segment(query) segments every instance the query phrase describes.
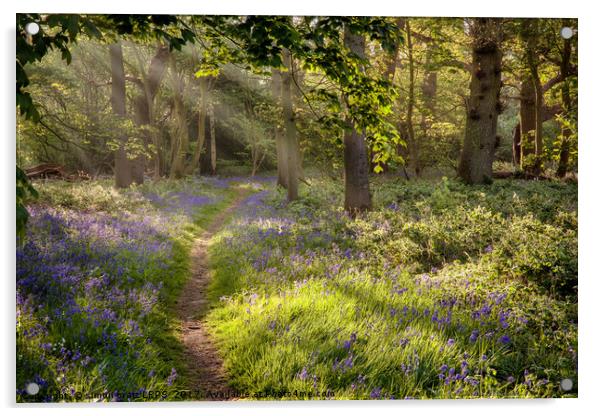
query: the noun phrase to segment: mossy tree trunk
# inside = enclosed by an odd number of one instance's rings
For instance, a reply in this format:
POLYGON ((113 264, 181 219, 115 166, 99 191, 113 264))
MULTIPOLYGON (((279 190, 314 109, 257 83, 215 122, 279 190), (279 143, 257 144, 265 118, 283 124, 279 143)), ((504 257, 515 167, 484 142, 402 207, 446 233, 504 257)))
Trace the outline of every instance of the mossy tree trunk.
POLYGON ((470 86, 470 94, 467 104, 467 115, 464 142, 457 174, 465 182, 471 184, 478 184, 489 183, 492 179, 492 168, 495 150, 497 130, 497 121, 501 106, 499 99, 501 84, 501 75, 502 53, 501 49, 502 33, 501 21, 493 18, 479 18, 471 20, 470 29, 473 38, 472 51, 472 72, 470 86))

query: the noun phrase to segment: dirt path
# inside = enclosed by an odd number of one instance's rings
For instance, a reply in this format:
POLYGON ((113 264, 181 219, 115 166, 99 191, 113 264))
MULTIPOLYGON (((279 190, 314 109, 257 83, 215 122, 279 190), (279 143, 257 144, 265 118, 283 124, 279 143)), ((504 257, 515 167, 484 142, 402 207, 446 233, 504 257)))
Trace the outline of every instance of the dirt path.
POLYGON ((191 400, 222 400, 232 398, 232 393, 227 385, 222 361, 214 345, 203 321, 203 317, 207 310, 206 290, 210 282, 207 251, 210 239, 222 226, 231 213, 238 207, 245 195, 240 189, 235 199, 228 208, 218 214, 204 232, 197 238, 191 251, 191 277, 185 285, 178 300, 176 308, 177 314, 181 322, 180 338, 185 348, 185 356, 190 384, 191 400))

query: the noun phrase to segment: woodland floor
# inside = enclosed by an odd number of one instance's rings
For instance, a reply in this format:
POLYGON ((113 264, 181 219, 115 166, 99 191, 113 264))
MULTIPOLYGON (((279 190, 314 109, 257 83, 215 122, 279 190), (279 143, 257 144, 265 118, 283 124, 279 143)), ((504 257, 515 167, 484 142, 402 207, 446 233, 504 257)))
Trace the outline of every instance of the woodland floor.
POLYGON ((577 397, 577 184, 554 181, 497 180, 489 186, 471 187, 451 179, 406 181, 392 176, 371 178, 375 210, 352 219, 342 211, 343 184, 315 174, 301 187, 299 200, 289 204, 272 177, 206 177, 154 182, 129 190, 115 190, 111 179, 86 182, 43 181, 35 184, 41 196, 28 206, 30 213, 26 239, 17 245, 17 402, 270 399, 345 399, 577 397), (563 379, 572 379, 575 387, 566 391, 558 387, 563 379), (26 393, 31 382, 41 387, 38 396, 26 393))

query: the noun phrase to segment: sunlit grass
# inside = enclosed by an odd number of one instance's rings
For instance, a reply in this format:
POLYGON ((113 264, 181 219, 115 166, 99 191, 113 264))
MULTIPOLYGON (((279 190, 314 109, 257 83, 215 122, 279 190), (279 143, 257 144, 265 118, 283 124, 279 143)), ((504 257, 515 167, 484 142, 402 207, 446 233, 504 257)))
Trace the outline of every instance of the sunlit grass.
POLYGON ((576 277, 576 238, 572 222, 563 220, 575 215, 574 192, 564 186, 512 183, 477 190, 453 184, 420 183, 381 189, 376 212, 352 221, 345 217, 332 202, 331 184, 316 179, 301 201, 285 208, 278 193, 255 195, 229 227, 214 237, 210 251, 214 278, 210 290, 214 308, 208 317, 233 385, 243 397, 368 399, 391 398, 557 397, 577 394, 559 390, 559 380, 576 377, 576 302, 570 285, 557 281, 576 277), (548 249, 536 249, 536 242, 550 233, 564 236, 548 249), (555 205, 535 203, 543 193, 549 194, 555 205), (535 250, 522 252, 520 239, 535 250), (510 252, 504 247, 514 244, 517 250, 510 252), (415 196, 397 199, 396 194, 415 196))

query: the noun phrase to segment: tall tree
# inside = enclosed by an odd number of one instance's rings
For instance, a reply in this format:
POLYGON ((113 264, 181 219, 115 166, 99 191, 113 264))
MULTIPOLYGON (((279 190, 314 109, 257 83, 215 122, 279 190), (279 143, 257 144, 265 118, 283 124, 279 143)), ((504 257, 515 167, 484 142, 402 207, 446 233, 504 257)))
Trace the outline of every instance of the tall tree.
MULTIPOLYGON (((16 103, 21 115, 35 122, 39 121, 39 115, 30 93, 24 90, 29 84, 29 79, 25 66, 29 63, 42 60, 47 53, 53 49, 60 50, 62 59, 70 64, 71 60, 70 45, 76 41, 82 32, 91 38, 103 39, 103 32, 125 34, 141 37, 153 36, 162 39, 168 43, 170 48, 180 49, 187 42, 192 40, 194 35, 182 21, 179 17, 167 15, 138 15, 124 14, 102 15, 80 15, 64 14, 60 15, 54 14, 18 13, 16 17, 16 103), (31 22, 37 22, 42 30, 36 35, 32 37, 26 36, 25 26, 31 22), (103 31, 99 30, 101 26, 103 31)), ((17 233, 23 233, 28 217, 22 198, 17 198, 16 205, 17 215, 17 233)), ((17 165, 17 194, 36 193, 28 182, 25 174, 17 165)))
POLYGON ((216 145, 215 122, 215 109, 213 103, 209 103, 208 110, 209 127, 210 137, 210 150, 211 172, 214 176, 217 172, 217 152, 216 145))
POLYGON ((424 110, 422 111, 421 128, 426 131, 431 125, 431 121, 435 113, 435 109, 437 90, 437 71, 432 69, 433 61, 434 47, 427 44, 427 48, 424 66, 424 74, 421 88, 422 98, 424 102, 424 110))
MULTIPOLYGON (((564 39, 560 64, 560 75, 563 81, 561 92, 563 111, 569 116, 573 113, 573 108, 570 90, 570 82, 569 77, 571 73, 571 66, 572 42, 570 37, 564 39)), ((571 131, 567 125, 562 126, 559 160, 556 175, 561 178, 565 176, 568 169, 570 150, 570 141, 571 131)), ((570 19, 563 19, 563 23, 564 27, 571 27, 570 19)))
MULTIPOLYGON (((283 188, 287 188, 287 175, 285 146, 282 128, 279 122, 274 124, 274 137, 276 146, 277 160, 277 184, 283 188)), ((281 109, 282 81, 282 75, 279 69, 273 67, 272 72, 271 86, 272 88, 272 97, 277 108, 281 109)))
POLYGON ((543 150, 543 130, 544 93, 539 71, 539 59, 537 47, 539 32, 539 24, 538 19, 527 19, 523 21, 523 35, 526 39, 525 40, 526 59, 529 72, 530 80, 534 92, 535 102, 534 138, 535 150, 535 158, 529 165, 527 170, 534 175, 541 174, 543 150))
POLYGON ((501 111, 500 99, 503 28, 502 19, 488 18, 474 18, 467 22, 472 42, 472 70, 470 86, 470 95, 467 102, 467 113, 464 142, 458 169, 458 174, 463 181, 472 184, 479 184, 491 182, 492 176, 492 169, 496 140, 498 115, 501 111))
MULTIPOLYGON (((167 63, 169 55, 169 49, 164 45, 160 44, 157 48, 155 54, 151 60, 147 73, 143 73, 141 77, 135 81, 139 88, 139 92, 134 99, 134 121, 138 126, 148 128, 144 131, 145 145, 152 142, 156 147, 155 152, 154 163, 155 177, 157 178, 160 173, 160 161, 158 153, 159 151, 157 134, 152 131, 154 120, 154 101, 160 86, 167 67, 167 63)), ((141 184, 144 182, 144 174, 146 159, 145 154, 139 154, 132 162, 132 178, 134 183, 141 184)))
POLYGON ((173 53, 169 57, 171 74, 173 97, 173 106, 174 120, 171 133, 171 165, 169 178, 174 179, 181 178, 185 173, 185 157, 188 146, 188 126, 184 101, 184 81, 183 76, 177 68, 175 57, 173 53))
MULTIPOLYGON (((111 68, 111 103, 113 113, 120 119, 126 118, 126 100, 125 77, 122 46, 120 42, 109 45, 111 68)), ((115 185, 119 188, 125 188, 130 186, 132 182, 131 168, 131 164, 127 156, 125 145, 127 141, 127 137, 121 132, 118 141, 118 147, 115 153, 115 185)))
POLYGON ((206 125, 208 116, 209 98, 209 92, 214 78, 206 76, 202 76, 198 79, 200 95, 198 113, 197 142, 193 156, 188 168, 188 173, 192 173, 195 169, 199 168, 201 157, 205 143, 206 135, 206 125))
MULTIPOLYGON (((391 52, 387 54, 386 67, 385 78, 392 83, 394 83, 396 73, 399 62, 399 52, 401 40, 402 39, 396 38, 394 42, 393 48, 391 52)), ((395 20, 395 24, 399 32, 402 32, 405 28, 405 19, 401 17, 397 17, 395 20)))
MULTIPOLYGON (((346 127, 343 140, 344 150, 345 194, 345 199, 344 206, 346 211, 353 215, 371 209, 372 204, 369 183, 369 178, 368 174, 369 168, 366 142, 364 133, 358 132, 353 120, 348 116, 346 120, 346 127)), ((344 34, 344 45, 355 55, 361 60, 365 59, 365 35, 352 33, 349 27, 345 25, 344 34)), ((344 97, 347 103, 347 97, 344 97)))
MULTIPOLYGON (((568 96, 562 94, 564 87, 571 84, 565 82, 577 73, 577 68, 573 61, 572 54, 572 39, 559 40, 559 30, 564 26, 571 27, 575 22, 571 19, 521 19, 516 25, 516 31, 519 35, 520 42, 516 42, 517 48, 513 54, 518 57, 520 78, 519 99, 520 106, 519 121, 516 126, 513 140, 514 162, 524 171, 531 174, 535 174, 537 158, 541 166, 543 154, 543 139, 540 148, 540 155, 536 153, 538 125, 555 118, 560 113, 566 114, 565 107, 565 98, 571 98, 570 87, 568 96), (554 102, 555 93, 554 89, 557 84, 562 84, 560 90, 562 104, 554 102), (557 68, 558 73, 550 78, 552 68, 550 64, 557 68), (537 113, 539 108, 539 119, 537 113)), ((562 138, 559 148, 559 160, 569 156, 569 152, 563 152, 563 143, 567 142, 562 138)), ((565 139, 570 136, 565 129, 565 139)), ((543 129, 541 125, 539 131, 543 134, 543 129)))
MULTIPOLYGON (((301 61, 298 59, 292 59, 292 80, 294 85, 293 92, 293 108, 297 108, 303 102, 304 98, 302 90, 305 77, 305 72, 302 67, 301 61)), ((296 160, 297 162, 297 176, 299 180, 303 180, 304 176, 303 165, 303 155, 299 141, 299 137, 298 139, 296 160)))
POLYGON ((415 174, 420 177, 421 171, 419 145, 415 136, 413 117, 415 101, 415 67, 411 28, 409 19, 405 19, 406 42, 408 58, 409 77, 409 81, 406 118, 405 122, 407 135, 406 136, 409 146, 410 152, 410 156, 415 174))
POLYGON ((292 84, 293 63, 291 54, 289 50, 285 48, 282 53, 283 57, 283 63, 287 70, 282 73, 282 100, 286 153, 286 159, 287 197, 290 202, 298 198, 298 178, 297 167, 298 147, 297 134, 294 116, 291 90, 292 84))
POLYGON ((519 119, 520 145, 518 155, 518 159, 521 169, 528 170, 527 166, 531 157, 535 152, 535 141, 536 119, 536 101, 534 85, 530 74, 524 72, 520 86, 520 98, 519 119))

